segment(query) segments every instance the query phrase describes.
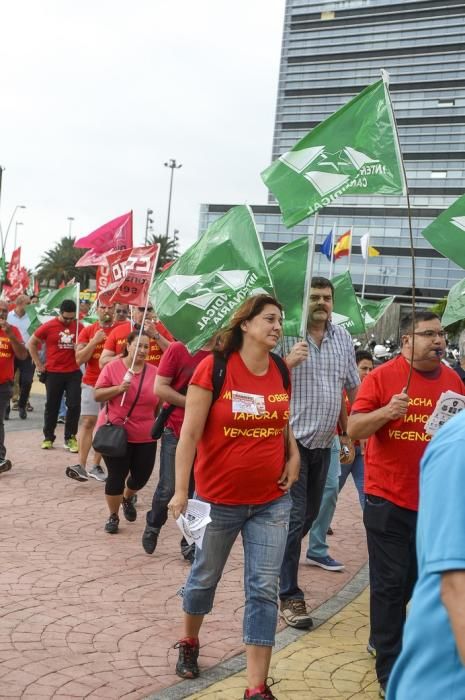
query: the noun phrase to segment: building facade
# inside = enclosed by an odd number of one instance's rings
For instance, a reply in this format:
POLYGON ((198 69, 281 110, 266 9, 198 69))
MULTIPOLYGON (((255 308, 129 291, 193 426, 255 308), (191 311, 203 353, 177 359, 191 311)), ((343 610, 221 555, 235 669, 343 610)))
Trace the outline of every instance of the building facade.
MULTIPOLYGON (((386 69, 390 75, 390 88, 407 175, 409 189, 416 262, 416 288, 419 299, 427 303, 444 297, 452 285, 464 276, 463 270, 436 252, 422 236, 421 231, 465 191, 465 1, 459 0, 287 0, 286 4, 274 135, 272 149, 272 161, 290 149, 309 131, 370 84, 380 79, 380 68, 386 69)), ((411 297, 412 281, 407 203, 405 197, 370 196, 344 196, 322 211, 318 219, 317 248, 334 226, 337 238, 352 227, 353 243, 350 270, 355 287, 361 289, 364 267, 360 249, 360 237, 369 231, 371 244, 382 253, 370 259, 367 267, 366 294, 374 298, 394 293, 401 302, 411 297)), ((292 240, 313 231, 313 218, 288 229, 282 224, 279 210, 270 196, 268 204, 252 206, 265 249, 271 251, 292 240)), ((201 205, 200 232, 232 205, 201 205)), ((329 261, 319 253, 315 258, 314 274, 329 275, 329 261)), ((334 275, 347 270, 347 257, 335 262, 334 275)))

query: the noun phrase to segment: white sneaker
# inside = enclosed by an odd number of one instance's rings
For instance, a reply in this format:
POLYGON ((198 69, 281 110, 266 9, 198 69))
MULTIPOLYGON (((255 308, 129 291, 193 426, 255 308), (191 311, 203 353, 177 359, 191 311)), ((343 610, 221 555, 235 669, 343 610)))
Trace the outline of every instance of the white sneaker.
POLYGON ((107 477, 103 469, 100 465, 94 465, 87 473, 89 477, 93 478, 98 481, 103 482, 105 482, 107 477))

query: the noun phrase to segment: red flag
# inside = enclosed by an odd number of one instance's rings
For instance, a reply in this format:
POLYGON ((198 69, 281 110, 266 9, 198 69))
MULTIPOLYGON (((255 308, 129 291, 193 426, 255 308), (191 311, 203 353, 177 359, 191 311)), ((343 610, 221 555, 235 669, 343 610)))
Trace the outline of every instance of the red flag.
POLYGON ((110 283, 110 270, 107 264, 105 265, 101 265, 97 268, 96 275, 96 290, 98 295, 106 289, 110 283))
POLYGON ((99 299, 106 303, 122 303, 137 306, 145 306, 153 271, 156 265, 159 252, 159 245, 153 245, 145 247, 138 247, 113 253, 107 255, 108 266, 110 271, 110 282, 105 291, 100 293, 99 299))
POLYGON ((132 211, 107 223, 86 236, 82 237, 75 242, 74 247, 79 248, 91 248, 76 262, 76 267, 81 267, 105 264, 107 255, 112 252, 125 249, 132 248, 133 242, 133 218, 132 211))
POLYGON ((34 280, 33 294, 37 296, 38 296, 40 291, 40 287, 38 277, 35 277, 34 280))
POLYGON ((8 300, 14 300, 28 288, 29 284, 29 279, 26 268, 20 266, 21 247, 18 247, 13 253, 8 268, 8 274, 7 276, 9 284, 3 284, 2 297, 8 300))

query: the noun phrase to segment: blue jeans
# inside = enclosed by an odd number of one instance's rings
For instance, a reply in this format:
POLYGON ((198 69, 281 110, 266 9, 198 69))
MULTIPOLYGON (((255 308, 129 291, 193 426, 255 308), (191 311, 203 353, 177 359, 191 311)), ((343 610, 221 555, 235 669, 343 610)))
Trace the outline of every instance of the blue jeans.
POLYGON ((338 437, 335 435, 331 447, 331 455, 329 468, 318 515, 312 526, 309 536, 309 543, 307 551, 307 557, 326 557, 328 554, 328 546, 326 542, 327 532, 332 520, 336 507, 339 489, 339 476, 341 469, 339 458, 340 454, 340 445, 338 437))
POLYGON ((278 609, 277 603, 279 574, 287 537, 291 500, 288 493, 269 503, 257 505, 230 505, 211 504, 211 523, 207 526, 202 547, 196 549, 196 556, 186 583, 183 598, 183 610, 190 615, 204 615, 211 611, 217 586, 232 547, 237 537, 241 532, 244 551, 244 571, 245 603, 243 625, 243 639, 247 645, 274 646, 278 609))
POLYGON ((365 505, 364 482, 364 458, 361 452, 361 448, 358 444, 355 448, 355 458, 353 463, 349 465, 341 465, 341 474, 339 480, 339 491, 341 491, 349 475, 351 473, 357 490, 361 507, 363 511, 365 505))
POLYGON ((309 531, 318 514, 325 484, 330 461, 330 448, 308 449, 297 440, 301 461, 301 467, 299 477, 291 488, 292 506, 289 525, 289 530, 280 578, 280 600, 297 599, 304 599, 304 594, 298 585, 298 570, 302 540, 309 531))
POLYGON ((175 488, 175 456, 178 439, 170 429, 165 428, 161 439, 160 462, 159 480, 153 496, 151 510, 147 512, 146 519, 147 525, 157 528, 161 528, 166 522, 168 515, 167 507, 169 502, 174 494, 175 488))

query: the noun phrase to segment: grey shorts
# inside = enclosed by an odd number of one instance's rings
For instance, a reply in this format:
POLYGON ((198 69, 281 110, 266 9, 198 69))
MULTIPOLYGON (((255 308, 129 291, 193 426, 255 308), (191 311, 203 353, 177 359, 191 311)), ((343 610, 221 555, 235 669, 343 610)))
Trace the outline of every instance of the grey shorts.
POLYGON ((101 406, 102 405, 95 400, 95 389, 91 386, 83 383, 81 387, 81 416, 97 416, 100 410, 101 406))

